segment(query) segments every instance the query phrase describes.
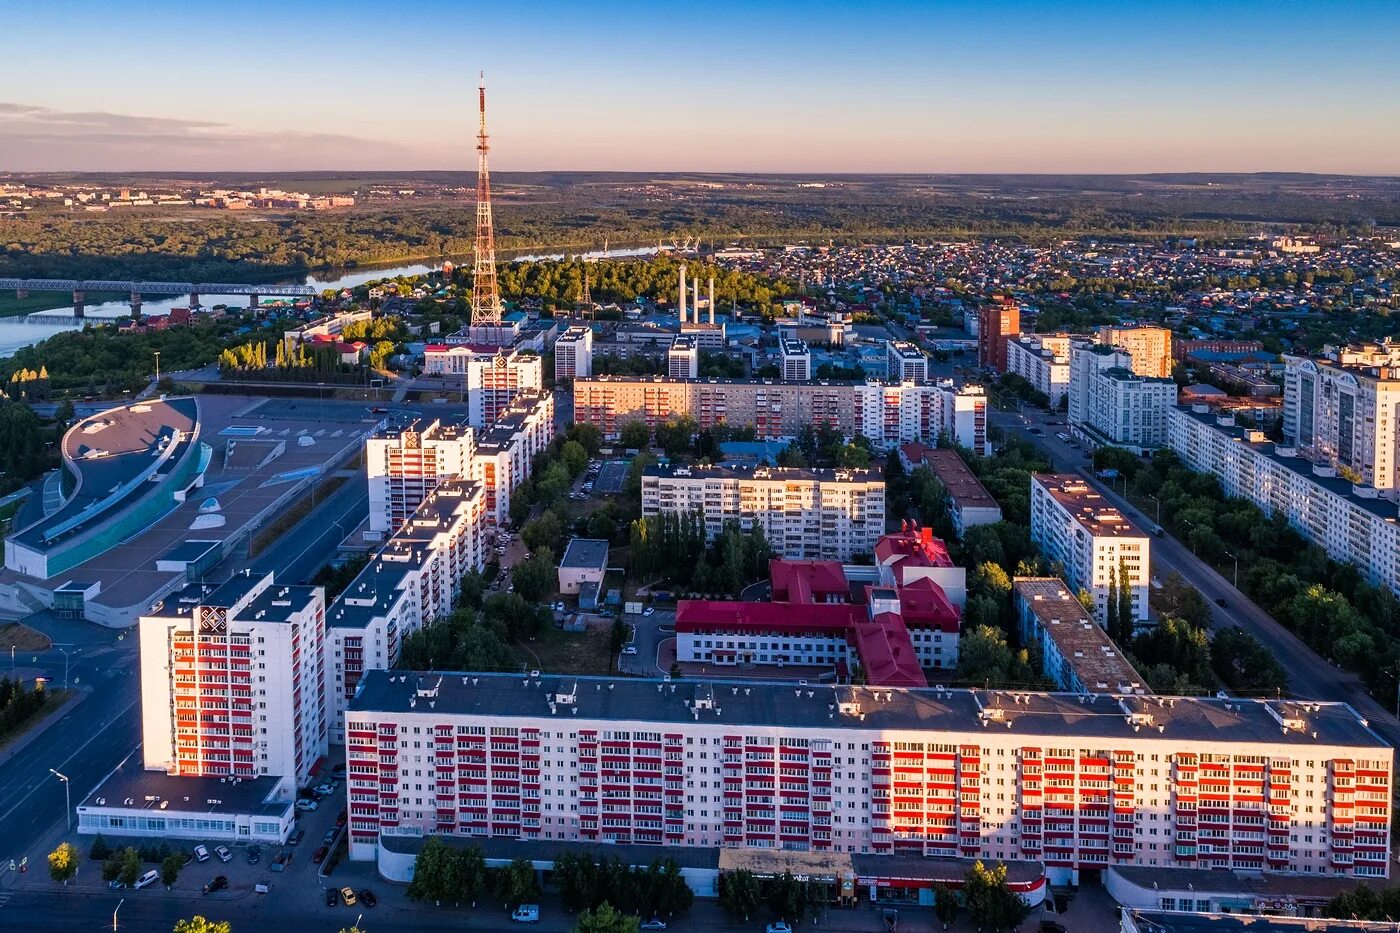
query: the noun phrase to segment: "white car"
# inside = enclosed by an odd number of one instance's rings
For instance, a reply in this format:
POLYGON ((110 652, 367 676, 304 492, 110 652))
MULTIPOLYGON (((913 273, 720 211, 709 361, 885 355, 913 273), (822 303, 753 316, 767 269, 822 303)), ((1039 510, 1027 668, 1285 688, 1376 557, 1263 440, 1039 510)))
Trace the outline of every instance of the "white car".
POLYGON ((654 607, 646 607, 643 612, 643 616, 652 616, 656 611, 654 607))
POLYGON ((622 650, 622 655, 637 655, 638 651, 637 647, 633 645, 627 645, 622 650))
POLYGON ((1063 432, 1057 432, 1056 437, 1062 441, 1066 441, 1070 440, 1071 436, 1067 433, 1063 432))
POLYGON ((766 933, 792 933, 792 928, 784 921, 777 922, 768 924, 766 928, 766 933))
POLYGON ((649 931, 659 931, 667 929, 667 922, 655 917, 647 922, 640 925, 638 929, 649 931))
POLYGON ((319 807, 315 800, 303 798, 298 800, 295 805, 295 809, 302 812, 309 812, 314 811, 319 807))
POLYGON ((139 890, 156 882, 159 877, 159 872, 153 869, 146 872, 134 883, 133 887, 139 890))
POLYGON ((528 923, 538 922, 540 914, 540 910, 538 905, 526 904, 518 907, 512 914, 512 919, 515 922, 528 923))
POLYGON ((207 861, 210 859, 210 855, 209 851, 205 845, 201 844, 196 846, 193 851, 197 862, 202 863, 207 861))
POLYGON ((226 846, 216 846, 215 853, 221 862, 227 863, 231 861, 233 856, 230 850, 226 846))

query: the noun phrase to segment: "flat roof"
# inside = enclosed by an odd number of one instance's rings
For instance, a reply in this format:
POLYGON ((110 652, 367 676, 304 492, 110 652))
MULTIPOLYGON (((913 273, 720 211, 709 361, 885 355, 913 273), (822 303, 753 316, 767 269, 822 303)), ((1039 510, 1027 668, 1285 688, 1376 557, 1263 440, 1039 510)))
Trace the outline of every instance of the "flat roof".
POLYGON ((232 816, 242 814, 283 815, 294 805, 292 800, 272 802, 268 799, 283 780, 278 776, 266 776, 234 780, 215 777, 177 776, 158 770, 144 770, 139 754, 133 753, 79 803, 78 807, 131 808, 157 812, 163 809, 184 813, 201 813, 232 816))
POLYGON ((443 672, 367 671, 351 712, 413 713, 421 697, 435 699, 431 712, 439 716, 559 717, 559 703, 551 713, 550 703, 562 694, 574 700, 561 718, 606 721, 648 721, 679 724, 695 722, 694 702, 712 705, 699 720, 726 727, 747 725, 825 730, 845 728, 981 733, 994 718, 998 729, 1019 737, 1068 738, 1087 742, 1131 739, 1177 743, 1184 740, 1255 745, 1263 748, 1349 746, 1389 756, 1391 749, 1348 704, 1246 699, 1087 696, 1082 694, 949 689, 815 685, 795 688, 790 682, 691 680, 676 682, 631 678, 443 672), (1300 725, 1283 730, 1283 719, 1300 725))
POLYGON ((1040 485, 1069 513, 1072 518, 1094 537, 1135 537, 1146 538, 1146 534, 1086 482, 1084 478, 1075 474, 1037 474, 1032 474, 1032 480, 1040 485))
POLYGON ((694 466, 673 464, 654 464, 644 468, 643 477, 652 476, 661 478, 722 479, 784 481, 788 480, 805 481, 867 483, 876 482, 883 483, 883 472, 879 467, 861 468, 818 468, 778 467, 759 465, 705 466, 694 466))
POLYGON ((602 539, 573 538, 568 543, 559 567, 573 569, 606 569, 609 550, 609 541, 602 539))
POLYGON ((977 478, 955 450, 946 448, 933 448, 923 447, 921 460, 928 465, 946 489, 949 495, 960 509, 971 508, 999 508, 998 504, 977 478))
POLYGON ((221 542, 217 541, 187 539, 176 545, 160 556, 159 560, 184 563, 189 563, 197 561, 212 551, 221 547, 221 542))
POLYGON ((1142 688, 1146 681, 1125 658, 1122 651, 1089 614, 1061 580, 1051 577, 1016 577, 1012 583, 1015 594, 1035 618, 1089 692, 1118 693, 1125 687, 1142 688))
POLYGON ((1193 913, 1133 910, 1129 913, 1137 923, 1137 928, 1151 933, 1368 933, 1392 933, 1397 927, 1395 922, 1347 920, 1327 918, 1205 913, 1193 913))
MULTIPOLYGON (((1107 869, 1139 888, 1176 891, 1191 890, 1204 893, 1250 895, 1268 898, 1294 898, 1321 901, 1329 900, 1340 892, 1354 890, 1361 880, 1353 876, 1324 876, 1288 873, 1238 872, 1222 869, 1207 869, 1115 865, 1107 869)), ((1370 879, 1379 885, 1384 879, 1370 879)))

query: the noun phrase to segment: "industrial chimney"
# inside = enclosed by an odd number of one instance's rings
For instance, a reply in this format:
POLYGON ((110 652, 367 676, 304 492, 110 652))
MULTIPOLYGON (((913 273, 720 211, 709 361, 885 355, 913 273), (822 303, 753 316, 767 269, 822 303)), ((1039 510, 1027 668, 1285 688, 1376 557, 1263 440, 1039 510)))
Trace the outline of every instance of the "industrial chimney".
POLYGON ((686 322, 686 267, 682 265, 679 271, 679 323, 683 326, 686 322))
POLYGON ((715 306, 714 277, 710 276, 708 282, 708 323, 713 326, 715 323, 715 306))

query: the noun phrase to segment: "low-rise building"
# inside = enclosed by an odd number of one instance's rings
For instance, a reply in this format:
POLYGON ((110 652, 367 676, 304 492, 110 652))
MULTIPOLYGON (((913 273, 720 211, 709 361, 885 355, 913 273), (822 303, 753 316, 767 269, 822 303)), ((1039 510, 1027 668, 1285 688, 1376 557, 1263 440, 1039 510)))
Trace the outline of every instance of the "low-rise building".
POLYGON ((1016 577, 1013 581, 1013 597, 1019 623, 1022 645, 1037 645, 1043 673, 1060 689, 1073 693, 1111 695, 1141 695, 1150 693, 1142 677, 1064 583, 1055 577, 1016 577))
POLYGON ((608 540, 571 538, 557 570, 559 593, 567 595, 579 594, 582 584, 591 583, 601 586, 607 571, 609 544, 608 540))
POLYGON ((1076 474, 1033 474, 1031 481, 1031 539, 1047 562, 1063 567, 1067 583, 1074 591, 1087 590, 1093 598, 1095 619, 1105 625, 1110 615, 1110 600, 1118 598, 1115 589, 1127 578, 1134 621, 1143 623, 1149 618, 1150 538, 1076 474))
POLYGON ((950 448, 934 448, 915 443, 902 445, 899 449, 901 462, 908 472, 920 466, 929 467, 946 491, 949 515, 959 539, 969 527, 1002 521, 1003 515, 999 505, 963 461, 958 452, 950 448))

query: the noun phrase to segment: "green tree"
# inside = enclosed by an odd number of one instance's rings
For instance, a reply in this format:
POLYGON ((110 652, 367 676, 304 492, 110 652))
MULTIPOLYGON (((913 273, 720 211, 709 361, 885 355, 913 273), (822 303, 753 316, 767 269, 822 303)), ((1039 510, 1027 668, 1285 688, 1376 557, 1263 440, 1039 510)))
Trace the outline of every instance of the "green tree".
POLYGON ((1205 597, 1178 572, 1174 570, 1163 579, 1161 588, 1153 590, 1152 599, 1160 615, 1181 619, 1198 628, 1208 628, 1211 617, 1211 610, 1205 597))
POLYGON ((446 894, 446 883, 448 872, 448 861, 452 856, 446 845, 439 836, 431 835, 425 841, 415 858, 413 878, 407 890, 407 896, 413 901, 440 901, 446 894))
POLYGON ((933 889, 935 914, 945 931, 955 920, 959 910, 959 905, 956 892, 946 884, 940 882, 935 884, 933 889))
POLYGON ((538 898, 539 884, 534 867, 528 859, 517 858, 508 865, 495 870, 495 892, 510 910, 538 898))
POLYGON ((804 919, 812 905, 812 894, 808 883, 797 879, 788 871, 769 882, 767 900, 770 907, 780 918, 796 923, 804 919))
POLYGON ((1116 641, 1120 646, 1130 644, 1136 625, 1136 621, 1132 600, 1131 579, 1125 562, 1120 560, 1118 571, 1118 590, 1115 595, 1118 603, 1118 619, 1120 628, 1116 641))
POLYGON ((1158 624, 1139 635, 1132 641, 1132 651, 1136 657, 1149 666, 1165 666, 1170 673, 1163 681, 1163 671, 1143 670, 1152 688, 1167 692, 1199 694, 1206 693, 1213 682, 1210 641, 1204 630, 1195 627, 1180 619, 1162 618, 1158 624))
POLYGON ((540 602, 556 591, 557 579, 557 571, 552 552, 548 547, 541 547, 532 555, 513 569, 511 578, 519 595, 530 602, 540 602))
POLYGON ((637 933, 640 921, 636 916, 631 916, 617 911, 609 903, 605 902, 595 909, 586 911, 580 914, 574 928, 575 933, 637 933))
POLYGON ((647 447, 650 437, 650 432, 645 422, 638 420, 633 420, 625 423, 621 426, 619 434, 619 443, 625 449, 641 449, 647 447))
POLYGON ((48 862, 51 878, 66 885, 68 881, 77 874, 79 855, 75 847, 67 842, 63 842, 48 855, 48 862))
POLYGON ((588 466, 589 454, 583 445, 577 441, 569 440, 564 443, 560 450, 560 458, 571 477, 577 478, 588 466))
POLYGON ((164 858, 160 864, 160 871, 161 883, 169 888, 174 885, 184 864, 184 857, 178 853, 172 853, 164 858))
POLYGON ((485 890, 488 872, 482 851, 478 845, 456 850, 453 854, 453 870, 447 874, 452 884, 445 895, 458 904, 468 902, 474 905, 481 893, 485 890))
POLYGON ((110 857, 111 853, 111 848, 105 839, 101 834, 97 834, 93 839, 90 847, 89 858, 93 860, 104 860, 110 857))
POLYGON ((1013 930, 1029 915, 1030 908, 1022 898, 1010 889, 1007 880, 1007 869, 1004 863, 999 863, 995 868, 989 869, 979 859, 972 867, 966 877, 964 893, 969 913, 974 923, 980 928, 994 933, 1013 930))
POLYGON ((746 922, 757 909, 762 900, 762 896, 758 882, 751 872, 743 869, 725 874, 720 881, 719 904, 734 919, 741 919, 746 922))
POLYGON ((173 928, 173 933, 231 933, 231 924, 226 921, 212 921, 201 915, 197 915, 191 918, 183 918, 177 921, 173 928))
POLYGON ((137 850, 132 847, 126 847, 118 854, 117 861, 119 866, 117 878, 127 886, 133 885, 142 873, 142 861, 137 850))
POLYGON ((71 400, 66 398, 59 402, 55 412, 55 421, 60 427, 65 427, 75 419, 75 411, 74 406, 71 400))
POLYGON ((602 432, 594 425, 583 423, 575 423, 568 426, 566 435, 567 440, 576 442, 582 445, 589 457, 596 456, 601 448, 603 443, 602 432))
POLYGON ((544 512, 538 519, 526 525, 522 532, 522 539, 528 548, 533 551, 543 548, 557 551, 563 542, 564 525, 554 510, 544 512))
POLYGON ((1287 675, 1273 655, 1253 636, 1241 627, 1234 626, 1217 632, 1211 640, 1210 649, 1212 671, 1225 684, 1238 693, 1270 695, 1277 693, 1287 688, 1287 675))

